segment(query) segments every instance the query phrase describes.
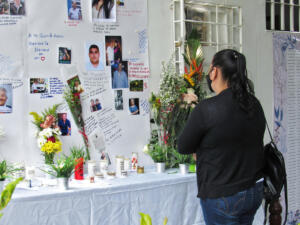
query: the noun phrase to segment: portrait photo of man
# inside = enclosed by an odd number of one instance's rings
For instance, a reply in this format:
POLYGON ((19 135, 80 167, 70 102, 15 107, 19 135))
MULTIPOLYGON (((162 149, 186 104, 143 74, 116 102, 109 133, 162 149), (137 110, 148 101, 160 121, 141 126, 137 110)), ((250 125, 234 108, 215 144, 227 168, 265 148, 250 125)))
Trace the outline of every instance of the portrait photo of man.
POLYGON ((80 0, 68 0, 68 16, 69 20, 82 20, 81 9, 80 4, 80 0))
POLYGON ((58 113, 59 120, 58 121, 58 125, 60 129, 62 136, 70 136, 71 134, 71 124, 69 120, 67 118, 67 113, 58 113))
POLYGON ((10 4, 10 15, 25 15, 25 0, 13 0, 10 4))
POLYGON ((86 69, 89 71, 95 71, 104 70, 103 59, 104 55, 103 54, 102 48, 99 48, 99 45, 95 44, 90 44, 88 48, 88 56, 86 65, 86 69))
POLYGON ((0 113, 11 113, 12 111, 12 85, 10 84, 3 84, 1 85, 0 86, 0 113))
POLYGON ((127 66, 127 62, 125 61, 119 63, 117 68, 115 71, 112 66, 112 87, 113 89, 128 88, 128 83, 127 66))

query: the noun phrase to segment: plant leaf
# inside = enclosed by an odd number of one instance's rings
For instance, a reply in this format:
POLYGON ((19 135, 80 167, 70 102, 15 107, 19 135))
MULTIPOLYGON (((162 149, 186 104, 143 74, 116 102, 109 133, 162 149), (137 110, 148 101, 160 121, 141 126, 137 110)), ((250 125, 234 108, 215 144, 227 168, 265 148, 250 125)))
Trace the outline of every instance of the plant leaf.
POLYGON ((167 217, 165 217, 163 223, 163 225, 166 225, 168 221, 167 217))
POLYGON ((141 217, 141 224, 139 225, 152 225, 152 221, 150 216, 148 214, 140 213, 142 212, 139 213, 141 217))
POLYGON ((1 194, 0 205, 0 210, 3 210, 7 205, 10 201, 16 186, 19 182, 23 180, 23 178, 18 178, 18 179, 14 181, 9 183, 2 192, 1 194))

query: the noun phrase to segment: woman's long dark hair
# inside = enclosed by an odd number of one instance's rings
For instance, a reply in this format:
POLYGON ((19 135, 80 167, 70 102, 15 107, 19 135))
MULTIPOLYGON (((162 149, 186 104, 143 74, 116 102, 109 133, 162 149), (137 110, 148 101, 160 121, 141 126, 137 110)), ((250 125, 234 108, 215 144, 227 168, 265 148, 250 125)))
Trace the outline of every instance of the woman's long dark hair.
MULTIPOLYGON (((102 6, 104 10, 105 18, 110 18, 111 9, 113 8, 114 4, 114 0, 104 0, 103 6, 102 6)), ((92 5, 92 7, 98 4, 99 0, 93 0, 92 5)))
POLYGON ((248 78, 246 66, 246 59, 244 55, 234 50, 229 49, 225 49, 218 52, 214 55, 212 63, 212 67, 220 67, 224 81, 227 81, 229 86, 232 90, 234 99, 236 99, 241 109, 247 112, 251 117, 254 112, 254 106, 255 102, 253 86, 251 82, 248 78))

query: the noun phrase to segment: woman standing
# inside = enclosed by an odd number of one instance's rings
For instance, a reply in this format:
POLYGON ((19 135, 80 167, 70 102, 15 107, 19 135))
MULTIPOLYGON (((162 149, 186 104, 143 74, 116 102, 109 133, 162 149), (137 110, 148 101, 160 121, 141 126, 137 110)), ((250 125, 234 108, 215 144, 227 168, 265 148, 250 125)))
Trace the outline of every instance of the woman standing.
POLYGON ((202 208, 204 218, 207 225, 221 224, 248 225, 252 224, 254 216, 262 201, 263 195, 263 182, 262 178, 263 156, 263 139, 265 128, 265 119, 263 110, 259 102, 254 96, 254 91, 247 77, 246 61, 245 56, 237 51, 227 49, 219 52, 214 55, 209 71, 208 82, 210 89, 216 93, 216 96, 202 101, 196 107, 193 111, 185 127, 178 140, 178 149, 180 153, 185 154, 196 153, 197 159, 197 174, 198 194, 202 208))

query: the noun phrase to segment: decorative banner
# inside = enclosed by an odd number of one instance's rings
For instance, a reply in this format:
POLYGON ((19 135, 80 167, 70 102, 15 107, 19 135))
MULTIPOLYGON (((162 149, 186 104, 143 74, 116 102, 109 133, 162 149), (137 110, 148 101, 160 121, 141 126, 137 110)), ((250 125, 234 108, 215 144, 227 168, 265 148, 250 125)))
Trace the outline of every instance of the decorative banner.
POLYGON ((275 33, 273 36, 274 78, 274 139, 279 149, 284 155, 286 163, 288 186, 288 193, 289 211, 288 224, 298 224, 300 221, 300 194, 299 196, 300 188, 300 151, 300 138, 299 134, 300 128, 300 88, 300 38, 300 34, 291 34, 275 33))

